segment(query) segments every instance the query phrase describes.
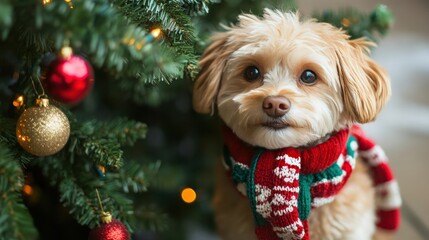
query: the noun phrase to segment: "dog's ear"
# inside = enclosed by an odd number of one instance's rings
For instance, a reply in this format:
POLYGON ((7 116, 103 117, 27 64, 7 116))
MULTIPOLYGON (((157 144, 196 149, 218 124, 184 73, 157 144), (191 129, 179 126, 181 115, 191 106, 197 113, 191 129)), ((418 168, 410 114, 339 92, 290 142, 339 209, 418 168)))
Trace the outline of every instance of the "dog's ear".
POLYGON ((340 80, 345 108, 347 114, 351 121, 361 123, 365 123, 374 120, 376 116, 390 97, 390 80, 384 69, 368 56, 370 47, 376 44, 363 39, 356 39, 354 40, 347 40, 348 44, 339 46, 336 51, 337 61, 337 68, 340 80))
POLYGON ((257 16, 250 14, 242 14, 238 16, 238 24, 231 27, 224 26, 226 31, 214 35, 211 39, 212 43, 205 51, 202 56, 199 64, 200 66, 200 71, 194 83, 193 92, 193 106, 196 112, 203 113, 209 113, 213 114, 215 110, 216 100, 220 87, 223 73, 227 62, 232 53, 241 47, 245 43, 244 41, 250 34, 244 29, 260 21, 257 16))
POLYGON ((194 83, 193 92, 193 106, 196 112, 203 113, 214 113, 215 104, 218 91, 219 91, 222 75, 228 58, 232 51, 226 44, 230 32, 224 32, 214 35, 211 45, 206 49, 201 58, 200 63, 200 71, 194 83))

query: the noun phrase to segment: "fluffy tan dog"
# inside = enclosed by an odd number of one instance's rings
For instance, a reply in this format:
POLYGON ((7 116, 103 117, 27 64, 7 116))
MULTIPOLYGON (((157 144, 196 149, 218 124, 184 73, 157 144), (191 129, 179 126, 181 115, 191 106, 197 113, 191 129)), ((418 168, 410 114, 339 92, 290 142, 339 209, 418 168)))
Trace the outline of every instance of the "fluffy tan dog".
MULTIPOLYGON (((212 43, 206 50, 201 59, 201 71, 195 82, 193 101, 194 109, 198 112, 212 114, 216 112, 227 126, 242 140, 250 145, 271 149, 310 146, 323 142, 333 133, 357 123, 364 123, 374 120, 390 96, 390 85, 388 77, 383 69, 368 56, 369 48, 375 44, 363 39, 352 40, 342 31, 326 23, 319 23, 314 20, 300 21, 298 14, 267 10, 262 18, 247 14, 239 15, 239 23, 213 36, 212 43)), ((309 219, 309 233, 312 240, 319 239, 331 240, 338 239, 350 239, 363 240, 372 239, 376 231, 374 188, 364 166, 358 162, 356 168, 345 186, 332 202, 312 210, 309 219)), ((249 240, 256 239, 254 222, 248 200, 242 196, 226 173, 222 164, 218 164, 214 205, 218 229, 223 239, 240 240, 249 240)))

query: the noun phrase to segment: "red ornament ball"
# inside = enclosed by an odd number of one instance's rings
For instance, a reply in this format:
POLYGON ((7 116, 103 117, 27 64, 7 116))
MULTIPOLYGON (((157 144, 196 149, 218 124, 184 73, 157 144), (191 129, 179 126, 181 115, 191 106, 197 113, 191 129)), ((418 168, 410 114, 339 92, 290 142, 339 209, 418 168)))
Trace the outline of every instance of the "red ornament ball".
POLYGON ((112 219, 111 222, 107 223, 103 223, 99 226, 95 228, 90 231, 88 240, 129 240, 130 236, 128 231, 125 225, 121 222, 115 219, 112 219))
POLYGON ((80 102, 88 95, 94 84, 94 76, 92 67, 85 59, 79 56, 73 55, 71 48, 66 47, 61 50, 61 52, 58 57, 47 65, 42 78, 43 85, 48 94, 55 99, 66 104, 74 105, 80 102))

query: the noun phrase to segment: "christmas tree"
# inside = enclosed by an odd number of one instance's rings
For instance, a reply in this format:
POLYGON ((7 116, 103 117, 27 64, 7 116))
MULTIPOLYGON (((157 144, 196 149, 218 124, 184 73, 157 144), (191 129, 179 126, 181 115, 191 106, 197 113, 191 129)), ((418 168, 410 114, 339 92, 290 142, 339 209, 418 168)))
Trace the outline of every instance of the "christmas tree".
MULTIPOLYGON (((219 23, 230 24, 242 12, 261 13, 264 7, 296 8, 294 1, 194 0, 109 0, 0 0, 0 239, 94 239, 102 239, 117 228, 123 234, 121 239, 159 239, 185 239, 190 227, 201 225, 208 229, 212 227, 210 206, 212 178, 211 168, 217 159, 220 146, 216 121, 193 113, 191 106, 191 92, 192 80, 198 72, 198 60, 212 32, 221 29, 219 23)), ((391 24, 392 16, 386 7, 380 6, 369 14, 348 10, 338 12, 328 11, 315 13, 315 17, 345 29, 353 38, 365 36, 377 41, 378 33, 384 34, 391 24)))

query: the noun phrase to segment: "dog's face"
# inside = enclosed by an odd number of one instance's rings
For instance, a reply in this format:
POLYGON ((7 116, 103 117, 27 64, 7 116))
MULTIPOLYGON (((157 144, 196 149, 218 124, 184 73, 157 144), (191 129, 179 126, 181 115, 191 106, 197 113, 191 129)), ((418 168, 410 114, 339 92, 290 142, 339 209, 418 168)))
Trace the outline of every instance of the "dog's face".
POLYGON ((389 81, 384 71, 372 60, 367 56, 370 43, 362 39, 351 40, 341 31, 328 24, 312 21, 300 22, 297 14, 266 10, 263 19, 250 15, 241 15, 239 24, 213 36, 213 42, 206 50, 201 60, 201 71, 195 82, 193 102, 195 110, 202 113, 210 113, 217 109, 220 117, 240 138, 250 144, 271 149, 304 146, 317 141, 329 134, 356 122, 363 123, 373 120, 389 97, 390 93, 389 81))

